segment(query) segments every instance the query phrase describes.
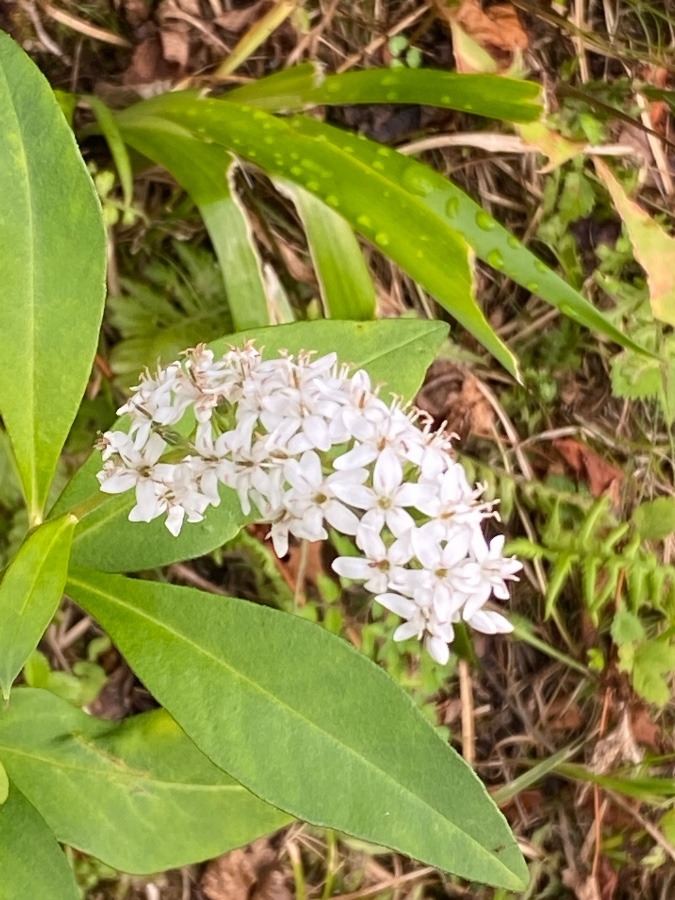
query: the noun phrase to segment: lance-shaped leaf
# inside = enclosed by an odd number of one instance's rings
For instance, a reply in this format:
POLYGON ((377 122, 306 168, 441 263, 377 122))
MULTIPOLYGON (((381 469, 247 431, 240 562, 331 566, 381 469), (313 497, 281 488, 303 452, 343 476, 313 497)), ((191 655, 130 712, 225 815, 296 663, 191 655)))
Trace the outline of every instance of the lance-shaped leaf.
POLYGON ((192 589, 76 570, 68 582, 68 592, 104 627, 141 680, 176 719, 193 741, 215 762, 264 799, 298 817, 384 845, 461 876, 517 890, 524 888, 528 871, 506 823, 471 768, 440 737, 386 673, 345 642, 306 620, 240 600, 210 596, 192 589))
POLYGON ((318 137, 311 133, 301 134, 299 129, 260 110, 218 100, 202 99, 191 93, 172 93, 140 103, 118 114, 118 123, 127 140, 132 141, 135 129, 146 129, 157 118, 164 118, 261 166, 266 172, 287 178, 314 194, 346 219, 355 229, 395 261, 444 306, 513 374, 518 377, 517 362, 512 353, 491 328, 473 295, 471 262, 465 240, 444 218, 434 213, 424 202, 428 184, 414 167, 418 166, 388 148, 376 145, 378 158, 372 166, 363 163, 357 147, 346 151, 326 134, 318 137), (401 162, 409 167, 413 177, 400 172, 401 162))
POLYGON ((167 169, 190 195, 198 206, 217 255, 222 273, 233 323, 237 331, 271 324, 261 268, 250 225, 233 184, 236 162, 232 154, 224 154, 221 148, 200 140, 184 129, 165 121, 157 120, 147 129, 135 132, 129 144, 149 159, 167 169))
MULTIPOLYGON (((135 716, 118 723, 94 719, 47 691, 19 688, 13 693, 10 707, 0 711, 0 757, 13 781, 29 799, 60 841, 86 852, 123 871, 138 873, 152 872, 199 861, 228 851, 289 823, 290 817, 255 797, 206 758, 163 709, 135 716)), ((53 897, 48 894, 25 894, 32 897, 53 897)))
POLYGON ((352 229, 344 219, 312 194, 291 182, 278 178, 274 185, 294 202, 303 224, 320 289, 325 315, 330 318, 360 320, 368 320, 375 318, 376 302, 375 289, 361 249, 352 229))
POLYGON ((79 900, 80 896, 72 871, 55 837, 44 820, 13 783, 7 800, 0 808, 0 896, 5 900, 26 900, 30 898, 49 898, 53 900, 79 900))
POLYGON ((9 697, 11 685, 30 654, 34 650, 57 609, 64 588, 76 518, 66 515, 61 518, 43 524, 28 536, 3 576, 0 586, 0 687, 5 700, 9 697))
POLYGON ((314 105, 367 104, 418 104, 441 107, 513 122, 528 122, 537 120, 542 114, 541 87, 536 83, 493 75, 462 74, 431 69, 382 69, 374 68, 324 77, 312 63, 305 63, 234 89, 225 95, 225 99, 257 107, 272 112, 298 110, 314 105))
MULTIPOLYGON (((476 202, 449 180, 426 165, 393 152, 389 160, 392 178, 397 178, 413 192, 418 194, 422 204, 449 227, 459 232, 479 258, 558 309, 583 326, 596 331, 623 346, 650 355, 616 327, 586 299, 525 247, 476 202)), ((343 153, 355 157, 375 173, 381 166, 381 148, 378 144, 309 118, 298 116, 289 121, 292 128, 303 135, 311 135, 320 141, 328 141, 340 147, 343 153)))
MULTIPOLYGON (((136 571, 153 568, 205 554, 234 537, 249 519, 243 515, 235 491, 221 489, 221 505, 208 511, 204 521, 184 527, 178 539, 172 536, 159 519, 149 523, 128 523, 127 516, 135 501, 130 494, 102 496, 95 476, 101 465, 101 455, 96 451, 71 480, 53 510, 51 515, 59 515, 74 509, 82 516, 75 533, 72 558, 74 564, 93 567, 105 571, 136 571)), ((372 322, 316 321, 252 330, 225 337, 209 345, 219 354, 225 353, 229 345, 241 345, 254 338, 267 357, 273 357, 282 349, 295 353, 301 350, 314 350, 321 355, 336 351, 340 361, 368 370, 374 383, 382 383, 394 394, 409 400, 416 392, 447 333, 447 327, 444 323, 420 320, 385 320, 372 322)))
POLYGON ((39 523, 59 454, 79 406, 91 369, 103 310, 105 257, 105 234, 96 193, 69 128, 44 76, 8 35, 0 32, 0 257, 0 283, 3 292, 0 307, 0 413, 10 436, 32 523, 39 523))

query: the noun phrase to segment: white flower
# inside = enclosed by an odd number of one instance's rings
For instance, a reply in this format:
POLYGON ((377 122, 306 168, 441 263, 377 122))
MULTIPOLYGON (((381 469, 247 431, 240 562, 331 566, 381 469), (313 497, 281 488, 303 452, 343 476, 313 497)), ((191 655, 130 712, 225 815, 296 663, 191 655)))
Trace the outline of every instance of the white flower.
POLYGON ((378 457, 373 470, 373 487, 337 484, 334 489, 337 496, 347 504, 366 511, 361 521, 360 529, 370 528, 379 534, 385 526, 398 538, 414 527, 414 520, 406 508, 416 506, 425 487, 404 481, 403 469, 394 449, 386 448, 378 457))
POLYGON ((147 485, 154 481, 161 482, 170 482, 174 466, 157 462, 168 445, 158 434, 152 434, 146 443, 140 447, 129 437, 126 442, 117 436, 121 433, 106 433, 115 437, 110 439, 114 444, 113 454, 120 458, 116 462, 110 454, 104 465, 103 469, 97 476, 103 492, 110 493, 121 493, 133 488, 142 492, 147 489, 147 485))
POLYGON ((406 541, 398 540, 387 546, 378 532, 366 527, 360 531, 357 542, 365 557, 357 556, 337 557, 332 564, 332 568, 337 574, 350 579, 365 582, 364 587, 373 594, 384 593, 389 589, 407 591, 411 570, 406 567, 413 556, 406 541))
POLYGON ((426 608, 418 605, 411 600, 394 593, 385 593, 376 596, 375 600, 388 609, 406 620, 402 625, 398 626, 393 636, 394 641, 402 641, 414 637, 423 641, 425 648, 435 661, 442 665, 446 664, 449 658, 449 650, 448 645, 452 642, 454 635, 452 622, 439 620, 434 607, 426 608))
POLYGON ((316 452, 306 451, 299 460, 290 460, 285 467, 285 477, 293 488, 284 495, 284 505, 296 518, 303 519, 307 516, 321 516, 335 529, 345 534, 356 535, 360 519, 337 498, 342 491, 360 485, 366 480, 368 473, 365 469, 355 469, 345 472, 334 472, 326 477, 323 472, 320 459, 316 452))
POLYGON ((449 438, 431 430, 431 423, 417 410, 381 400, 367 373, 338 366, 335 353, 316 358, 307 353, 264 360, 251 343, 242 348, 231 348, 219 358, 203 344, 185 353, 185 358, 151 375, 146 373, 120 412, 131 414, 130 433, 108 431, 99 442, 104 464, 97 476, 103 491, 112 494, 134 489, 137 500, 128 517, 133 521, 150 521, 164 514, 169 531, 178 536, 185 522, 200 522, 209 507, 219 505, 221 484, 237 491, 242 511, 269 523, 275 553, 286 555, 290 537, 313 541, 327 539, 327 526, 355 538, 360 555, 336 558, 333 568, 340 576, 363 582, 381 604, 405 619, 393 636, 398 641, 416 636, 436 661, 447 663, 454 624, 461 621, 482 632, 499 634, 512 628, 501 614, 483 609, 491 595, 505 600, 521 563, 503 557, 503 537, 486 543, 481 531, 482 520, 494 514, 490 503, 481 502, 481 488, 471 488, 461 467, 454 461, 449 438), (175 439, 163 429, 178 423, 189 410, 197 420, 190 436, 175 439), (159 461, 171 442, 171 463, 159 461))
POLYGON ((158 371, 154 377, 148 372, 142 375, 139 384, 133 388, 133 394, 126 403, 117 410, 118 415, 129 413, 132 417, 130 435, 136 435, 143 444, 150 436, 152 424, 169 425, 177 423, 182 417, 189 403, 187 398, 179 400, 174 392, 178 380, 181 375, 180 363, 174 363, 158 371))
POLYGON ((417 557, 424 568, 414 598, 423 607, 433 606, 441 621, 448 621, 473 593, 479 584, 480 574, 480 567, 466 557, 470 544, 459 537, 452 541, 442 544, 428 539, 421 528, 411 535, 411 543, 417 557))
POLYGON ((492 594, 498 599, 505 600, 509 599, 509 591, 506 582, 519 580, 515 573, 522 569, 522 564, 514 557, 504 558, 502 554, 505 539, 503 535, 495 536, 488 545, 480 531, 474 534, 471 543, 471 550, 480 567, 480 583, 467 600, 464 610, 464 616, 468 622, 484 605, 492 594))

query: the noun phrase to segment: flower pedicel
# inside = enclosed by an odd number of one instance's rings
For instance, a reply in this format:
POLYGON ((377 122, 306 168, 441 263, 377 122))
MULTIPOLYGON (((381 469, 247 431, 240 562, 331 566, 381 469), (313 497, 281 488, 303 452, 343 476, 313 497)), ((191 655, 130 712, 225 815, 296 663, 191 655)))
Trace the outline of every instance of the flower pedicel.
POLYGON ((507 584, 523 566, 515 559, 502 556, 504 538, 496 536, 488 545, 482 533, 482 520, 495 515, 491 504, 481 501, 482 488, 471 488, 446 436, 431 431, 420 410, 382 401, 366 373, 338 365, 335 353, 315 359, 308 353, 265 360, 251 343, 240 349, 233 348, 218 359, 203 345, 187 352, 184 359, 143 377, 128 402, 117 412, 131 415, 130 432, 108 431, 99 440, 104 466, 97 476, 103 492, 117 493, 135 489, 136 502, 128 518, 147 522, 166 514, 165 525, 176 537, 185 523, 200 522, 209 506, 219 505, 219 484, 235 489, 245 515, 257 508, 260 520, 270 523, 274 551, 281 557, 288 551, 289 536, 311 541, 327 539, 326 525, 353 538, 362 555, 338 557, 332 566, 340 576, 363 582, 378 602, 405 620, 395 631, 394 640, 417 637, 437 663, 447 663, 454 624, 462 620, 484 633, 510 632, 512 627, 505 617, 484 607, 490 598, 508 599, 507 584), (188 412, 194 425, 188 438, 173 430, 188 412))

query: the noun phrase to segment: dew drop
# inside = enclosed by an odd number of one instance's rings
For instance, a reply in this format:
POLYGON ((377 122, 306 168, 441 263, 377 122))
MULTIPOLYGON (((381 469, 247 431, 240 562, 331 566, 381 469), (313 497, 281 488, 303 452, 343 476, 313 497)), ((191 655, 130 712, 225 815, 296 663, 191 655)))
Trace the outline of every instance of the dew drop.
POLYGON ((372 222, 370 218, 366 215, 359 215, 357 218, 357 224, 364 228, 369 228, 372 226, 372 222))
POLYGON ((502 253, 497 249, 493 249, 487 254, 486 259, 489 265, 496 269, 502 269, 504 265, 504 259, 502 253))
POLYGON ((534 264, 535 269, 539 272, 542 273, 546 273, 547 271, 547 266, 540 260, 536 260, 534 264))
POLYGON ((417 250, 416 253, 416 257, 421 259, 422 258, 424 257, 424 251, 422 250, 417 250))
POLYGON ((474 109, 474 105, 472 103, 466 102, 464 104, 464 109, 468 111, 470 111, 474 109))
POLYGON ((271 145, 275 143, 275 139, 271 136, 266 136, 263 140, 263 142, 267 145, 271 145))
POLYGON ((299 158, 299 154, 296 152, 291 152, 290 155, 291 159, 296 160, 300 159, 299 158))
POLYGON ((397 84, 398 79, 393 75, 387 75, 381 78, 381 85, 385 87, 397 84))
POLYGON ((380 171, 384 169, 384 165, 381 161, 376 160, 372 163, 372 167, 376 170, 380 171))
MULTIPOLYGON (((260 110, 254 110, 252 117, 255 120, 262 120, 266 119, 268 114, 260 110)), ((267 124, 269 128, 269 123, 267 123, 267 124)))
POLYGON ((518 239, 514 236, 509 236, 507 240, 507 243, 510 248, 514 249, 518 249, 519 247, 519 243, 518 239))
POLYGON ((318 191, 320 188, 320 183, 317 181, 313 180, 306 182, 306 186, 309 191, 318 191))
POLYGON ((389 245, 389 237, 386 233, 382 232, 378 232, 375 236, 375 243, 379 246, 383 247, 389 245))
POLYGON ((290 170, 292 175, 297 176, 301 175, 303 172, 302 168, 298 166, 292 166, 290 170))
POLYGON ((535 281, 529 281, 526 286, 528 290, 532 293, 536 293, 539 289, 539 283, 535 281))
POLYGON ((384 156, 382 157, 386 157, 391 156, 392 152, 389 148, 382 146, 380 146, 377 150, 377 155, 384 156))
POLYGON ((447 201, 445 207, 445 212, 448 217, 453 218, 458 214, 459 210, 459 200, 456 196, 451 196, 447 201))
POLYGON ((329 93, 334 93, 339 90, 340 86, 337 82, 329 79, 324 86, 325 90, 329 93))
POLYGON ((494 220, 486 211, 482 210, 476 214, 475 220, 478 227, 485 231, 489 231, 495 228, 497 223, 494 220))
POLYGON ((576 318, 576 312, 571 306, 566 303, 561 303, 559 306, 560 311, 566 315, 574 319, 576 318))
POLYGON ((329 206, 334 207, 339 207, 339 198, 335 195, 331 195, 326 196, 325 201, 329 206))
POLYGON ((393 102, 397 100, 399 95, 397 91, 388 91, 385 95, 385 99, 388 101, 393 102))
POLYGON ((447 95, 443 95, 442 97, 441 95, 440 102, 443 104, 450 104, 451 102, 451 97, 447 95))
POLYGON ((410 166, 404 170, 401 180, 404 186, 410 190, 411 192, 420 196, 426 196, 433 191, 433 184, 430 178, 423 173, 417 166, 410 166))

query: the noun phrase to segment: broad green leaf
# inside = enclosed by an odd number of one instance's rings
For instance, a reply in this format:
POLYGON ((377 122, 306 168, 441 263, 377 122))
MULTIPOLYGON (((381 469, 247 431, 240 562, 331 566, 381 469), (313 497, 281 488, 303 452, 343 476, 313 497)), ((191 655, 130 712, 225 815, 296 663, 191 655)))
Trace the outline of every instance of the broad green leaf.
POLYGON ((0 688, 5 699, 9 697, 11 685, 31 653, 35 648, 56 611, 63 592, 76 519, 68 514, 59 519, 45 523, 30 534, 4 574, 0 586, 0 688))
POLYGON ((196 202, 203 218, 220 264, 233 323, 237 331, 267 325, 270 321, 260 262, 249 223, 233 184, 236 161, 232 155, 223 153, 222 149, 197 138, 188 131, 164 120, 157 120, 149 127, 125 136, 131 146, 149 159, 167 169, 196 202))
POLYGON ((359 320, 370 320, 375 317, 376 297, 374 285, 360 247, 352 229, 345 220, 312 194, 291 182, 278 178, 274 185, 294 202, 303 224, 319 284, 325 316, 329 318, 359 320))
POLYGON ((0 283, 3 292, 0 307, 0 358, 4 367, 0 378, 0 414, 11 439, 32 523, 39 523, 59 455, 79 406, 91 370, 103 309, 106 248, 100 208, 93 186, 69 128, 44 76, 10 37, 0 31, 0 256, 0 283))
MULTIPOLYGON (((11 778, 41 814, 59 840, 88 853, 123 871, 138 873, 158 871, 196 862, 225 852, 288 824, 290 817, 258 799, 213 764, 197 748, 164 710, 158 710, 132 717, 119 723, 95 719, 49 692, 22 687, 13 693, 10 707, 0 710, 0 756, 11 778)), ((34 898, 54 896, 49 894, 26 894, 34 898)))
POLYGON ((396 262, 460 321, 511 373, 518 377, 517 363, 512 353, 493 331, 473 295, 471 263, 464 238, 440 216, 433 213, 424 200, 429 185, 424 172, 435 173, 386 147, 370 144, 377 156, 371 167, 359 151, 366 139, 345 135, 338 140, 328 139, 342 133, 335 130, 316 135, 311 128, 301 134, 302 123, 312 121, 302 117, 285 122, 261 111, 219 100, 201 99, 190 93, 173 93, 150 99, 118 114, 118 122, 126 139, 131 141, 134 130, 147 128, 158 118, 164 118, 255 163, 270 174, 286 178, 305 188, 343 216, 355 229, 396 262))
MULTIPOLYGON (((534 255, 480 206, 452 182, 427 166, 398 154, 394 154, 389 159, 391 176, 419 195, 420 202, 448 227, 460 233, 478 257, 540 297, 583 326, 595 330, 621 345, 651 355, 626 336, 587 300, 534 255)), ((377 143, 350 134, 307 117, 298 116, 289 121, 296 132, 340 145, 345 153, 356 157, 374 173, 379 169, 381 148, 377 143)), ((451 305, 442 304, 455 315, 451 305)))
POLYGON ((642 538, 649 540, 660 540, 675 532, 675 497, 661 497, 654 500, 643 503, 634 510, 633 517, 633 522, 642 538))
POLYGON ((42 898, 53 900, 80 900, 80 895, 71 869, 55 837, 44 820, 13 783, 7 801, 0 808, 0 900, 24 900, 42 898))
MULTIPOLYGON (((236 493, 223 488, 221 506, 209 510, 203 522, 185 527, 177 539, 172 536, 159 519, 149 523, 130 523, 126 518, 135 500, 128 494, 104 497, 94 476, 101 466, 100 454, 95 452, 71 480, 51 513, 55 515, 99 503, 89 512, 76 513, 81 520, 76 529, 72 557, 73 563, 106 571, 140 571, 203 555, 234 537, 248 519, 243 516, 236 493)), ((268 356, 274 356, 281 348, 295 353, 303 349, 316 350, 320 355, 336 351, 341 361, 367 370, 375 383, 383 383, 393 393, 407 400, 414 396, 447 333, 447 327, 444 323, 421 320, 386 320, 373 322, 316 321, 247 331, 223 338, 209 345, 218 353, 223 353, 229 345, 241 345, 253 338, 268 356)))
POLYGON ((512 834, 473 771, 440 737, 388 675, 350 645, 303 619, 236 599, 211 596, 191 589, 78 570, 72 573, 67 590, 105 629, 136 673, 205 754, 259 796, 294 815, 394 849, 460 876, 517 890, 525 887, 527 871, 512 834))
POLYGON ((650 303, 654 317, 670 325, 675 326, 675 288, 672 269, 672 262, 675 257, 675 238, 670 235, 635 202, 629 198, 609 167, 601 159, 595 158, 594 163, 597 172, 607 188, 618 213, 623 221, 637 261, 646 272, 650 303))
POLYGON ((431 69, 370 69, 322 77, 311 64, 303 64, 237 88, 225 95, 225 99, 267 110, 271 112, 297 110, 316 105, 399 103, 442 107, 513 122, 528 122, 537 120, 542 113, 541 88, 537 83, 497 76, 462 74, 431 69))

